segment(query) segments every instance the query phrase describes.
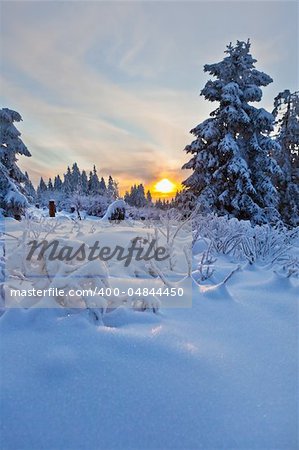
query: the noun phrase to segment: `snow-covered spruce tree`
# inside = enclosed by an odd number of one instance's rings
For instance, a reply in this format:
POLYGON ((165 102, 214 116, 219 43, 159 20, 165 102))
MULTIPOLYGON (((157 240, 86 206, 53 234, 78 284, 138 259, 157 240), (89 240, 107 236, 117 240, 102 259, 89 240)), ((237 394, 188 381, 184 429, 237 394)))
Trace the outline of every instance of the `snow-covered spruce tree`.
POLYGON ((116 200, 119 196, 118 183, 113 179, 111 175, 110 174, 108 179, 107 194, 110 201, 112 201, 116 200))
POLYGON ((49 200, 54 200, 57 207, 60 209, 62 200, 65 198, 65 194, 63 190, 63 183, 60 177, 60 175, 56 175, 54 178, 53 189, 53 191, 51 192, 49 200))
POLYGON ((107 193, 107 189, 105 181, 103 177, 102 176, 99 184, 99 190, 101 195, 106 195, 107 193))
POLYGON ((69 166, 68 165, 66 173, 64 174, 63 189, 65 195, 68 196, 72 191, 72 179, 71 181, 72 175, 71 170, 69 166))
POLYGON ((85 196, 88 192, 88 180, 87 175, 85 170, 83 170, 81 176, 81 182, 82 192, 85 196))
POLYGON ((44 206, 47 204, 48 200, 48 196, 47 194, 48 190, 47 186, 42 177, 41 176, 40 182, 37 188, 37 200, 40 205, 44 206))
POLYGON ((255 69, 255 60, 250 53, 250 41, 245 42, 237 41, 236 45, 227 45, 226 56, 221 62, 204 66, 204 71, 216 78, 207 82, 201 93, 210 102, 218 102, 219 106, 211 113, 209 118, 190 131, 197 137, 191 144, 186 146, 185 151, 193 155, 190 161, 183 166, 184 169, 193 169, 193 174, 182 183, 192 193, 200 204, 208 211, 214 211, 220 214, 226 214, 242 219, 248 219, 255 223, 262 223, 279 219, 278 207, 279 196, 273 180, 280 176, 281 172, 277 163, 270 155, 278 145, 266 134, 273 129, 273 116, 263 108, 256 108, 248 103, 261 101, 262 95, 261 86, 266 86, 273 81, 268 75, 255 69))
POLYGON ((136 200, 137 202, 136 206, 141 207, 142 207, 146 206, 147 202, 146 200, 144 187, 141 183, 137 188, 137 196, 136 200))
POLYGON ((277 133, 276 138, 280 146, 280 151, 276 152, 276 159, 282 170, 283 174, 282 179, 278 180, 278 188, 280 195, 280 201, 279 208, 284 221, 288 224, 294 226, 299 225, 299 91, 292 93, 287 89, 277 95, 274 101, 274 109, 272 113, 275 118, 275 122, 277 133))
POLYGON ((15 127, 14 122, 18 122, 22 121, 21 115, 17 112, 4 107, 0 111, 0 211, 6 216, 11 216, 20 217, 28 203, 27 198, 27 194, 25 186, 26 177, 17 166, 17 155, 32 156, 20 138, 21 133, 15 127))
POLYGON ((27 198, 30 203, 32 203, 35 201, 36 197, 36 192, 34 187, 29 177, 29 175, 27 171, 25 171, 25 175, 26 179, 24 183, 25 190, 27 195, 27 198))
POLYGON ((152 206, 153 202, 152 201, 152 196, 150 190, 148 190, 146 194, 146 201, 148 206, 152 206))
POLYGON ((82 193, 82 189, 81 182, 82 182, 81 175, 78 165, 76 162, 74 162, 72 168, 70 180, 71 180, 71 192, 82 193))
POLYGON ((63 184, 61 179, 59 175, 57 175, 56 177, 55 175, 54 182, 54 190, 57 191, 61 191, 62 187, 62 183, 63 184))
POLYGON ((184 189, 180 191, 177 191, 173 202, 174 203, 174 207, 176 208, 181 212, 182 216, 186 218, 190 216, 194 207, 196 203, 196 198, 192 191, 187 189, 184 189))
POLYGON ((90 170, 88 185, 88 190, 90 195, 95 195, 99 194, 99 188, 100 184, 95 164, 93 167, 93 171, 91 172, 90 170))
POLYGON ((131 186, 130 193, 128 192, 127 191, 124 197, 125 202, 129 204, 131 206, 140 207, 138 208, 146 206, 147 202, 147 200, 145 196, 144 187, 142 184, 136 185, 131 186))
POLYGON ((53 192, 54 188, 53 185, 52 180, 53 179, 49 178, 47 187, 49 192, 53 192))

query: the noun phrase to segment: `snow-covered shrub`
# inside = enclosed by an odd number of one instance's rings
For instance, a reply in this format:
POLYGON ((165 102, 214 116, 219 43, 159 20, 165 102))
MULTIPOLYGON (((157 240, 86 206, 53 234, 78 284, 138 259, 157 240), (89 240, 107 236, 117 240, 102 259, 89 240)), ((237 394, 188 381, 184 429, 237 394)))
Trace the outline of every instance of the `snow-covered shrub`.
POLYGON ((197 282, 202 282, 207 280, 210 279, 213 274, 215 270, 214 265, 215 264, 217 260, 216 258, 212 256, 211 248, 209 247, 207 250, 202 253, 196 269, 193 273, 193 278, 195 278, 197 282))
POLYGON ((200 236, 208 239, 211 247, 216 254, 232 255, 238 259, 246 259, 251 263, 258 261, 265 263, 272 263, 287 252, 291 247, 299 232, 299 228, 291 230, 280 226, 275 227, 268 225, 260 225, 252 226, 249 221, 240 221, 234 218, 230 219, 227 217, 212 215, 198 216, 194 222, 195 228, 194 233, 198 237, 200 236))
POLYGON ((109 199, 105 196, 96 195, 86 199, 86 212, 87 214, 92 216, 103 217, 109 205, 109 199))
POLYGON ((154 207, 139 207, 131 206, 127 205, 127 217, 136 220, 159 220, 162 211, 154 207))
POLYGON ((103 221, 107 220, 112 221, 120 221, 125 219, 126 209, 126 205, 124 201, 122 200, 115 200, 114 202, 110 204, 105 214, 101 220, 103 221))
POLYGON ((4 291, 5 271, 5 253, 3 228, 4 222, 0 216, 0 310, 4 305, 4 291))
MULTIPOLYGON (((30 210, 21 223, 15 221, 7 222, 6 234, 7 238, 7 261, 6 266, 8 275, 5 285, 6 299, 8 307, 44 307, 83 308, 92 312, 91 317, 98 317, 99 321, 102 314, 123 305, 140 310, 149 309, 156 312, 160 304, 159 299, 151 288, 176 287, 188 277, 191 285, 191 258, 188 262, 187 244, 191 241, 191 234, 180 233, 185 222, 175 223, 176 215, 168 217, 164 231, 162 223, 156 224, 152 222, 124 221, 119 224, 111 223, 110 216, 116 209, 124 206, 123 200, 117 200, 111 205, 106 214, 101 220, 95 221, 74 219, 69 216, 63 215, 53 219, 46 218, 38 211, 34 215, 30 210), (111 254, 115 255, 114 250, 118 247, 123 253, 107 259, 98 256, 89 258, 90 249, 96 244, 97 249, 110 247, 111 254), (32 288, 44 290, 43 298, 25 295, 25 300, 19 290, 15 297, 11 290, 32 288), (139 247, 144 255, 151 255, 159 248, 163 247, 165 258, 156 258, 153 265, 153 258, 140 258, 139 247), (116 282, 121 291, 125 287, 124 292, 107 294, 106 289, 112 289, 116 282), (172 249, 175 259, 169 268, 167 249, 172 249), (129 285, 138 291, 130 294, 125 290, 129 285), (75 296, 70 294, 69 289, 81 291, 75 296), (127 266, 124 261, 128 254, 130 259, 127 266), (176 253, 174 242, 177 238, 178 249, 176 253), (81 255, 77 258, 70 256, 70 254, 81 255), (38 244, 37 251, 31 249, 38 244), (83 293, 87 290, 96 294, 83 293), (61 289, 63 294, 56 294, 61 289), (32 251, 31 256, 27 255, 32 251)), ((169 297, 168 302, 173 300, 169 297)))
POLYGON ((138 298, 133 301, 132 305, 133 309, 140 311, 143 311, 150 310, 157 313, 160 308, 161 304, 160 300, 157 297, 153 296, 143 296, 145 297, 138 298))
POLYGON ((294 278, 299 278, 299 258, 295 256, 291 255, 286 256, 286 257, 278 259, 277 263, 278 266, 277 273, 287 278, 296 277, 294 278))
POLYGON ((166 247, 170 256, 169 261, 169 267, 172 271, 176 265, 176 258, 177 260, 176 251, 177 247, 176 243, 176 239, 179 233, 184 227, 189 229, 188 231, 192 232, 191 227, 191 218, 184 218, 181 212, 174 208, 161 212, 160 218, 161 226, 159 229, 166 241, 166 247))

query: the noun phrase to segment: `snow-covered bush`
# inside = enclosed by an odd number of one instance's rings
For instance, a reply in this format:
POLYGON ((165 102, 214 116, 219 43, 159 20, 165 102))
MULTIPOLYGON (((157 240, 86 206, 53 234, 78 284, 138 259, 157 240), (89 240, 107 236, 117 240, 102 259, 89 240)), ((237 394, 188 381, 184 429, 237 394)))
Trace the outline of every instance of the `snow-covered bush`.
POLYGON ((126 206, 123 200, 118 200, 111 204, 103 219, 96 221, 89 219, 84 220, 74 219, 66 215, 51 219, 29 212, 21 223, 14 220, 9 221, 5 231, 7 239, 6 244, 7 256, 6 267, 8 275, 5 284, 6 299, 8 307, 29 307, 48 308, 55 307, 88 309, 92 313, 90 317, 101 319, 102 315, 120 306, 126 306, 141 310, 149 309, 156 312, 159 308, 160 303, 159 299, 152 290, 165 287, 176 287, 188 277, 191 285, 191 252, 187 253, 186 249, 191 240, 191 234, 181 232, 183 223, 175 223, 176 215, 167 218, 168 222, 156 224, 151 221, 122 221, 118 224, 111 223, 111 215, 118 209, 122 209, 126 206), (19 290, 15 297, 11 290, 28 289, 34 288, 44 290, 43 298, 32 296, 23 298, 19 290), (103 258, 98 255, 99 248, 110 249, 111 258, 103 258), (140 258, 140 250, 143 255, 153 255, 157 249, 163 250, 163 255, 153 260, 154 256, 140 258), (119 294, 109 293, 105 289, 119 288, 119 294), (96 246, 97 255, 90 257, 90 249, 96 246), (169 268, 168 249, 174 257, 169 268), (69 290, 80 291, 76 296, 70 294, 69 290), (129 286, 134 290, 130 295, 126 290, 129 286), (178 240, 176 249, 174 239, 178 240), (63 294, 56 294, 61 289, 63 294), (129 257, 128 265, 124 264, 129 257), (79 256, 71 257, 71 253, 79 256), (37 247, 32 251, 32 245, 37 247))
POLYGON ((126 205, 124 201, 122 200, 115 200, 114 202, 109 205, 105 214, 102 218, 101 220, 103 221, 107 220, 112 221, 120 221, 125 219, 126 209, 126 205))
POLYGON ((296 277, 294 278, 299 278, 299 258, 296 256, 292 255, 288 255, 278 259, 277 264, 277 270, 276 272, 280 275, 287 278, 296 277))
POLYGON ((154 207, 136 207, 127 205, 127 217, 136 220, 159 220, 162 211, 154 207))
POLYGON ((273 263, 283 255, 287 253, 292 246, 299 233, 299 228, 291 230, 281 226, 274 227, 269 225, 260 225, 252 226, 249 221, 240 221, 234 218, 231 219, 224 216, 219 217, 213 214, 205 216, 199 216, 193 221, 194 225, 194 229, 193 233, 198 237, 206 238, 215 254, 231 255, 238 259, 246 259, 251 263, 258 261, 265 263, 273 263))
POLYGON ((5 271, 5 257, 4 236, 4 221, 2 221, 0 216, 0 311, 4 304, 4 291, 5 271))
POLYGON ((211 249, 210 245, 207 250, 202 252, 201 256, 196 269, 193 273, 193 278, 198 282, 202 282, 207 280, 210 279, 213 274, 215 270, 214 265, 217 260, 214 256, 213 258, 211 249))

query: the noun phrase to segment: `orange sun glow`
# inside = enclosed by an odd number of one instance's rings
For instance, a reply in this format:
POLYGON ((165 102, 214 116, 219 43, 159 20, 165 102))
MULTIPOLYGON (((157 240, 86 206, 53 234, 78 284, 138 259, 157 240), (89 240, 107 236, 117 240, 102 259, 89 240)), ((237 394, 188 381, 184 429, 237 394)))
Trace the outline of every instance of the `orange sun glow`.
POLYGON ((175 192, 176 186, 176 185, 166 178, 164 178, 155 184, 154 187, 155 192, 165 194, 167 194, 175 192))

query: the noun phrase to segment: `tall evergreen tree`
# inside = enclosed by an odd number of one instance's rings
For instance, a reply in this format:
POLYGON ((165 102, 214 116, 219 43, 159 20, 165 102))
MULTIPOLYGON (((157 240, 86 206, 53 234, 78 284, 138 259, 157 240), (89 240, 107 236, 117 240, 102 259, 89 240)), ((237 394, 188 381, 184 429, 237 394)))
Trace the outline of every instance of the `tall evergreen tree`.
MULTIPOLYGON (((130 188, 130 193, 126 192, 124 199, 130 206, 142 207, 146 206, 147 202, 147 200, 145 196, 144 187, 142 184, 137 185, 135 184, 130 188)), ((150 201, 151 203, 151 196, 149 191, 148 190, 147 197, 150 201)))
POLYGON ((78 166, 76 162, 75 162, 72 167, 71 176, 71 192, 81 192, 81 187, 82 189, 81 182, 81 174, 78 166))
POLYGON ((160 198, 157 200, 156 199, 155 206, 156 208, 161 209, 162 209, 163 204, 160 198))
POLYGON ((147 202, 146 201, 145 193, 143 184, 140 184, 137 188, 137 205, 135 205, 139 207, 143 207, 145 206, 147 202))
POLYGON ((40 181, 38 188, 40 191, 41 192, 47 192, 47 186, 42 177, 41 176, 40 181))
POLYGON ((195 203, 196 203, 196 198, 192 191, 190 190, 184 189, 180 191, 177 191, 175 197, 174 202, 174 206, 181 212, 184 217, 186 217, 190 216, 195 203))
POLYGON ((277 140, 280 145, 280 150, 275 155, 277 161, 282 169, 283 175, 282 179, 278 180, 278 185, 280 196, 280 211, 284 221, 290 225, 299 225, 299 91, 292 93, 287 89, 277 95, 274 101, 274 107, 273 114, 276 120, 276 136, 277 140))
POLYGON ((130 204, 130 194, 127 190, 124 195, 124 201, 128 204, 130 204))
POLYGON ((59 175, 57 175, 56 177, 55 175, 54 182, 54 190, 57 191, 61 191, 62 187, 62 183, 63 184, 61 179, 59 175))
POLYGON ((192 169, 193 173, 182 183, 207 210, 212 210, 221 214, 227 214, 242 219, 249 219, 255 223, 261 223, 279 218, 278 208, 279 196, 274 182, 281 174, 278 164, 270 155, 279 146, 268 134, 273 128, 273 116, 263 108, 256 108, 249 102, 259 102, 262 97, 261 86, 266 86, 273 81, 268 75, 255 69, 255 60, 250 53, 250 41, 245 42, 237 41, 236 45, 227 45, 226 56, 221 62, 204 66, 204 71, 216 78, 207 82, 201 93, 208 101, 219 103, 218 107, 211 113, 209 118, 190 131, 196 138, 191 144, 186 146, 185 151, 192 154, 191 160, 182 167, 186 169, 192 169))
POLYGON ((36 198, 36 192, 34 187, 29 177, 29 175, 27 171, 25 171, 25 175, 26 179, 24 183, 25 190, 27 195, 28 201, 32 203, 36 198))
POLYGON ((53 185, 52 180, 53 179, 49 178, 47 187, 48 189, 48 191, 52 192, 54 189, 53 185))
POLYGON ((91 193, 92 183, 92 178, 93 174, 92 171, 89 171, 88 184, 88 194, 91 195, 92 191, 91 193))
POLYGON ((42 177, 41 176, 40 182, 37 188, 37 199, 39 203, 44 204, 45 202, 46 195, 48 188, 47 190, 47 186, 42 177))
POLYGON ((93 168, 93 172, 90 172, 89 183, 89 192, 91 195, 95 195, 99 194, 99 185, 100 187, 99 179, 97 173, 96 167, 94 164, 93 168))
POLYGON ((99 186, 99 190, 101 195, 105 195, 107 193, 107 189, 105 181, 103 177, 102 176, 100 182, 99 186))
POLYGON ((84 171, 83 169, 81 176, 81 181, 82 193, 86 195, 88 192, 88 179, 86 173, 85 169, 84 171))
POLYGON ((66 195, 69 195, 72 191, 72 175, 70 167, 68 165, 67 170, 67 171, 64 175, 63 190, 66 195))
POLYGON ((152 204, 152 196, 150 190, 148 190, 146 196, 146 200, 148 205, 151 206, 152 204))
POLYGON ((130 192, 126 191, 124 198, 124 201, 131 206, 136 206, 136 201, 137 187, 135 183, 130 189, 130 192))
POLYGON ((24 184, 27 180, 26 176, 22 172, 17 165, 17 155, 31 156, 29 151, 20 138, 21 133, 15 127, 14 122, 18 122, 22 121, 21 115, 17 112, 6 108, 0 109, 0 214, 2 209, 3 215, 12 216, 10 215, 20 216, 23 212, 27 204, 26 192, 24 184))
POLYGON ((107 191, 108 197, 112 200, 114 200, 118 198, 119 197, 118 186, 117 182, 114 180, 113 179, 111 175, 109 175, 108 182, 107 191))

